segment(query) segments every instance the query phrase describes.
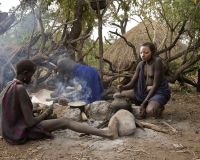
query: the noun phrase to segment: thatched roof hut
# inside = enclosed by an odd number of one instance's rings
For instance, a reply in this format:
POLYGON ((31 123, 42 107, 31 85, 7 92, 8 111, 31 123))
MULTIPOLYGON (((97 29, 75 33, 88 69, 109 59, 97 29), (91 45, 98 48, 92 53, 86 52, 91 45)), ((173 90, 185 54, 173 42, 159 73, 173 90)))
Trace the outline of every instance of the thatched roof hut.
MULTIPOLYGON (((151 21, 147 20, 147 21, 142 22, 137 25, 123 35, 127 40, 127 41, 132 43, 136 48, 137 55, 139 55, 140 46, 145 42, 150 41, 148 33, 153 40, 153 36, 155 40, 156 41, 154 41, 159 49, 159 50, 164 48, 159 48, 159 45, 164 41, 162 40, 166 38, 164 37, 169 37, 169 36, 170 35, 166 36, 167 32, 167 28, 166 28, 160 24, 152 20, 151 21)), ((112 44, 104 53, 104 58, 109 60, 116 68, 116 69, 120 68, 121 69, 127 68, 129 66, 135 61, 136 61, 134 56, 133 53, 133 49, 127 45, 125 41, 121 38, 120 38, 112 44)), ((176 45, 172 50, 171 53, 174 54, 183 50, 187 47, 179 41, 178 41, 176 45)), ((169 38, 167 38, 165 45, 166 44, 168 47, 170 43, 169 38)))

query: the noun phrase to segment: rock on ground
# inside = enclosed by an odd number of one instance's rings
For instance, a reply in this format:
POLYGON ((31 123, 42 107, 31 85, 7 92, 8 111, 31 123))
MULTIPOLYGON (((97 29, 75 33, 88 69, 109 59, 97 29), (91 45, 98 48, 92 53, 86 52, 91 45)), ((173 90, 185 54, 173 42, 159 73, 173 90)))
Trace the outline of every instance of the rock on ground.
POLYGON ((91 118, 95 120, 106 120, 110 119, 112 112, 112 111, 110 107, 110 103, 106 101, 96 101, 92 103, 91 104, 91 105, 87 111, 87 116, 88 114, 89 118, 91 118))
POLYGON ((133 134, 135 131, 136 130, 135 119, 134 115, 130 112, 126 110, 122 109, 123 110, 120 110, 112 116, 112 117, 109 122, 108 127, 112 125, 113 124, 113 120, 115 116, 116 117, 119 123, 119 127, 118 134, 120 136, 125 136, 133 134))

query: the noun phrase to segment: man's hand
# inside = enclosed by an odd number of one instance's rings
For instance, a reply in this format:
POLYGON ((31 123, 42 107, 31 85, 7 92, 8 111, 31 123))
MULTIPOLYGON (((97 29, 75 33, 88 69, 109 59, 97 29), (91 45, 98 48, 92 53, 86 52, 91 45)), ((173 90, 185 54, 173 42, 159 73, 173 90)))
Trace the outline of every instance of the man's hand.
POLYGON ((53 106, 50 106, 49 108, 44 111, 48 114, 48 116, 52 114, 53 112, 53 108, 54 110, 53 106))

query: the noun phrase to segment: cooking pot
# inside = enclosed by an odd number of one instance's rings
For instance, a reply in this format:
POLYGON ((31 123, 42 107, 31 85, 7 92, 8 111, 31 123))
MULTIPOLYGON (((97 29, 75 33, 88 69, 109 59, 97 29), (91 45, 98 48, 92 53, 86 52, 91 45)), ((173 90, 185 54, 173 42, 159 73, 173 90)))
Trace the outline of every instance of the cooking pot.
POLYGON ((115 93, 113 96, 114 100, 111 104, 111 108, 113 113, 116 113, 118 110, 123 109, 127 110, 131 112, 132 112, 132 105, 129 100, 124 94, 119 93, 115 93))
POLYGON ((81 113, 81 116, 82 120, 87 121, 88 119, 85 113, 84 114, 85 110, 85 107, 86 103, 82 101, 75 101, 77 102, 72 102, 68 103, 68 107, 69 106, 72 108, 76 108, 80 109, 81 113))

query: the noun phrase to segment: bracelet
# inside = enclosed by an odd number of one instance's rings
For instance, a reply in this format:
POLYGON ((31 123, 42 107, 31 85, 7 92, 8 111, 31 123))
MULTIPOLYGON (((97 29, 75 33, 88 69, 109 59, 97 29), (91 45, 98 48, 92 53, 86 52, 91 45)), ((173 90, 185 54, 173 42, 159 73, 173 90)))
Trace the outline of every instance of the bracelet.
POLYGON ((45 110, 44 114, 45 113, 48 118, 48 114, 45 110))

